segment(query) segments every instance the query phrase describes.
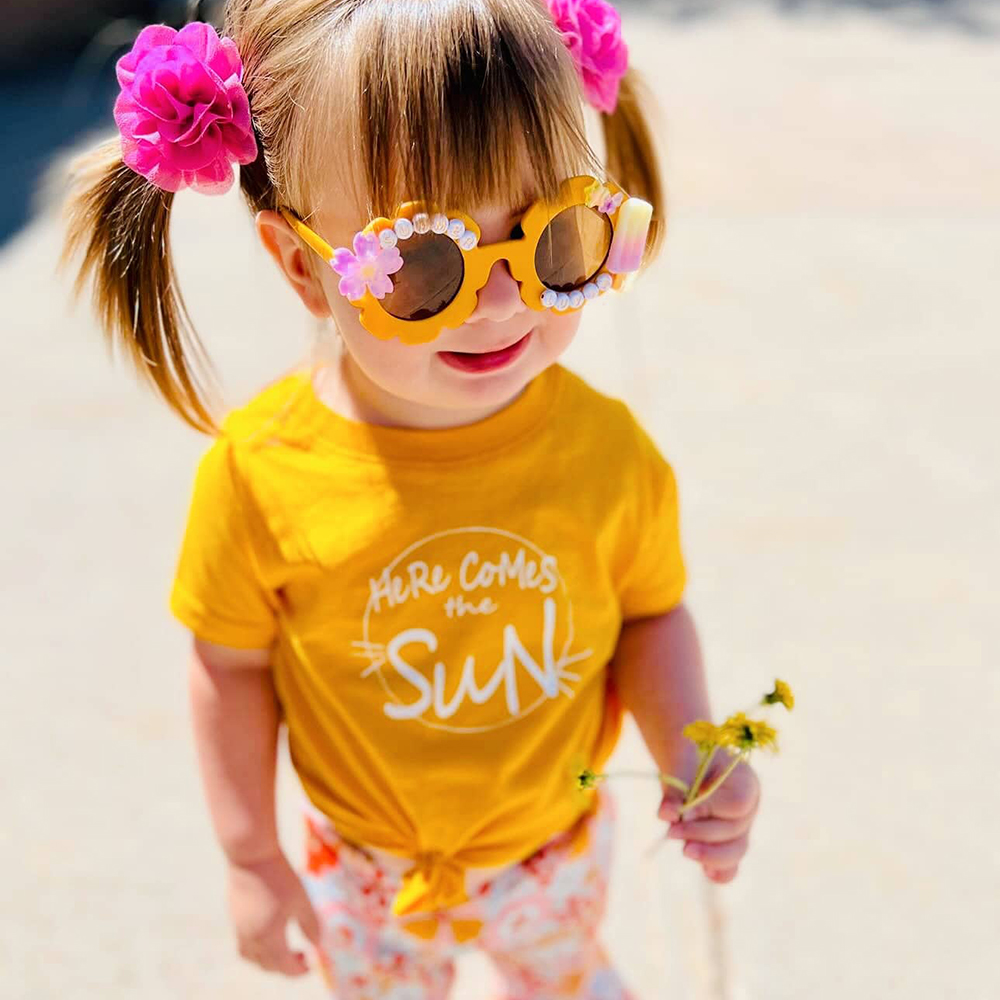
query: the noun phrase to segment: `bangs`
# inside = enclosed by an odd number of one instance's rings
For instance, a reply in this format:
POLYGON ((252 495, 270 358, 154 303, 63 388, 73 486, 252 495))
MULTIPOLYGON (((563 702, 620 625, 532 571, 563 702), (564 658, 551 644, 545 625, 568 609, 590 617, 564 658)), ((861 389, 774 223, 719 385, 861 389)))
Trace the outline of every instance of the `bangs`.
POLYGON ((586 140, 580 90, 573 63, 545 8, 536 0, 403 0, 362 3, 353 7, 336 39, 332 78, 338 81, 337 103, 344 109, 342 120, 351 135, 359 200, 367 203, 369 217, 390 216, 402 200, 425 200, 440 210, 462 209, 481 204, 522 205, 535 197, 554 198, 563 179, 583 172, 603 176, 600 161, 586 140))

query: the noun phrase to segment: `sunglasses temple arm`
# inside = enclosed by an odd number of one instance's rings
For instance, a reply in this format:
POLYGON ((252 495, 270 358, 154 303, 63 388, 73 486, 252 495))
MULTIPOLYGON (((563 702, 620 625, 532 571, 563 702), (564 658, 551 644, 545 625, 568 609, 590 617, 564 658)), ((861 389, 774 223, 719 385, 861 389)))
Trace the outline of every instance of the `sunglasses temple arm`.
POLYGON ((286 209, 281 209, 281 214, 299 236, 328 263, 334 258, 334 251, 329 244, 286 209))

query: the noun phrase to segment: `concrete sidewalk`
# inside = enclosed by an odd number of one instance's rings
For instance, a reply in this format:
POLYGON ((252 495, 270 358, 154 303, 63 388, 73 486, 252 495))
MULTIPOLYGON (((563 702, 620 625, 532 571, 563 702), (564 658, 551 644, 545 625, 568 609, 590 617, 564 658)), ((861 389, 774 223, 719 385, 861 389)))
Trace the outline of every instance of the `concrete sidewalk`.
MULTIPOLYGON (((997 445, 1000 330, 1000 40, 938 19, 919 27, 860 11, 780 16, 764 6, 724 6, 720 15, 692 21, 625 14, 634 63, 648 72, 664 107, 671 214, 666 256, 631 296, 592 305, 567 362, 598 386, 631 401, 679 473, 692 606, 701 626, 717 715, 743 705, 777 675, 791 682, 800 703, 781 729, 782 754, 757 762, 765 792, 750 851, 735 882, 719 889, 735 1000, 990 1000, 998 994, 993 956, 1000 917, 1000 812, 995 795, 1000 692, 997 560, 1000 555, 1000 450, 997 445)), ((105 358, 93 319, 66 306, 66 279, 53 276, 61 232, 45 212, 0 255, 6 473, 3 493, 6 681, 0 846, 6 859, 0 950, 4 997, 86 1000, 263 1000, 324 995, 318 979, 288 981, 265 975, 237 958, 226 918, 221 866, 197 783, 184 686, 186 638, 164 609, 196 458, 205 445, 105 358)), ((177 203, 174 244, 182 289, 235 402, 297 358, 311 331, 256 244, 240 202, 186 197, 177 203)), ((657 833, 655 785, 620 784, 622 824, 606 940, 642 1000, 700 1000, 709 993, 701 874, 671 843, 645 866, 639 856, 657 833)), ((484 1000, 489 970, 475 958, 460 970, 459 1000, 484 1000)), ((282 824, 290 852, 301 855, 289 771, 282 772, 282 824)), ((615 766, 645 766, 645 754, 630 730, 615 766)))

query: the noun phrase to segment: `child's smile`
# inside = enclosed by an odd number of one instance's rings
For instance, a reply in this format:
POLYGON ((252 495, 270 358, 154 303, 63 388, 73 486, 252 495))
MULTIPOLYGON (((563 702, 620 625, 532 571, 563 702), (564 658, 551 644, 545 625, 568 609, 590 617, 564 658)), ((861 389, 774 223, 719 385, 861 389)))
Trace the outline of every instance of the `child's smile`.
POLYGON ((497 371, 514 363, 527 349, 533 331, 529 331, 517 340, 499 348, 475 352, 442 351, 437 354, 446 364, 461 371, 475 374, 480 373, 497 371))

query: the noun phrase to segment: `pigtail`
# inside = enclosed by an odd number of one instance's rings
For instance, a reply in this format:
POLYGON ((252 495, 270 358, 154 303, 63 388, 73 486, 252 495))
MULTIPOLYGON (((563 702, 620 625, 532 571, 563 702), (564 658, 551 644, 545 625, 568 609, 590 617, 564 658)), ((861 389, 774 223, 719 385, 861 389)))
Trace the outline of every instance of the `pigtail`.
POLYGON ((210 365, 194 331, 176 284, 168 243, 169 217, 174 195, 155 186, 122 162, 120 141, 116 138, 74 161, 71 167, 71 189, 67 204, 68 232, 63 263, 82 250, 83 257, 75 284, 77 295, 92 282, 94 305, 112 347, 124 347, 139 372, 153 384, 172 409, 197 431, 214 432, 217 427, 206 403, 206 386, 213 383, 210 365))
POLYGON ((649 121, 649 114, 653 107, 653 99, 634 69, 629 68, 620 81, 616 109, 612 115, 602 114, 601 119, 606 151, 608 174, 631 195, 639 196, 653 205, 653 216, 647 240, 644 267, 652 262, 658 253, 665 233, 666 224, 666 193, 661 177, 659 161, 649 121))

